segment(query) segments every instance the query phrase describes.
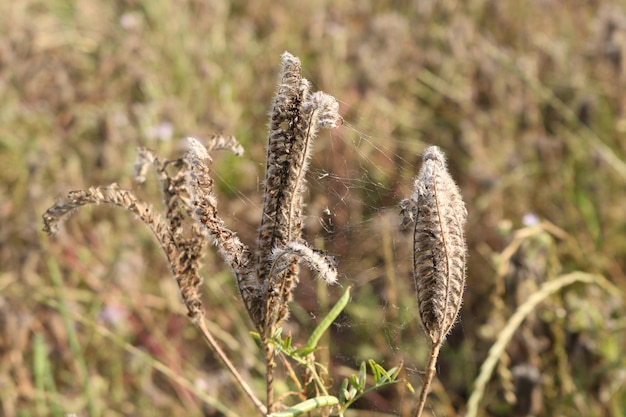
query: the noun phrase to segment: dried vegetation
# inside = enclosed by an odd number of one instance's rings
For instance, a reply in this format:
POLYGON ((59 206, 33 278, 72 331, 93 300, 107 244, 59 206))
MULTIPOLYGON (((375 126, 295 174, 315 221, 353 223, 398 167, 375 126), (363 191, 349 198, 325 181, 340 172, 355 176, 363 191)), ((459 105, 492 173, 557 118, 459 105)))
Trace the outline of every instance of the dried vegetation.
MULTIPOLYGON (((465 415, 476 386, 484 386, 477 410, 482 416, 618 415, 626 413, 623 292, 626 287, 625 241, 626 115, 622 91, 625 86, 626 10, 619 2, 491 1, 389 2, 293 2, 195 1, 43 2, 0 2, 0 179, 0 414, 8 416, 89 415, 252 415, 255 410, 187 321, 165 258, 148 230, 119 210, 87 209, 72 218, 53 241, 43 235, 40 216, 56 197, 81 188, 74 202, 88 202, 97 195, 146 215, 123 188, 156 206, 165 195, 165 209, 180 210, 168 197, 168 187, 187 187, 192 178, 176 176, 176 166, 156 167, 160 183, 148 175, 144 188, 132 185, 129 173, 139 146, 174 161, 183 153, 176 139, 186 136, 208 137, 215 130, 235 135, 246 150, 246 159, 213 153, 214 193, 219 199, 224 228, 237 230, 241 244, 250 247, 257 243, 259 220, 267 206, 258 187, 266 154, 267 103, 274 85, 277 55, 288 49, 302 58, 305 77, 340 100, 344 126, 320 137, 310 163, 308 203, 301 220, 305 239, 338 258, 343 285, 353 284, 352 300, 332 332, 332 343, 319 354, 335 381, 346 377, 367 357, 389 366, 405 361, 405 379, 419 387, 431 346, 419 328, 411 277, 412 237, 397 231, 397 202, 411 193, 411 181, 429 144, 446 151, 448 166, 471 210, 466 224, 468 275, 461 316, 442 350, 426 410, 434 415, 465 415), (606 276, 619 290, 603 291, 596 275, 569 275, 576 270, 606 276), (497 357, 490 374, 478 382, 480 368, 492 352, 497 357), (120 181, 120 188, 87 188, 120 181)), ((200 298, 205 306, 207 328, 230 354, 245 379, 260 386, 265 370, 229 270, 208 246, 201 274, 200 298)), ((304 340, 341 293, 313 280, 304 272, 284 327, 295 340, 304 340)), ((398 384, 364 397, 355 407, 392 415, 408 414, 416 401, 407 399, 407 388, 398 384)), ((201 251, 200 230, 185 230, 183 243, 201 251)), ((300 248, 287 246, 287 253, 267 253, 265 258, 288 261, 300 248)), ((280 398, 295 387, 280 383, 274 388, 280 398)))

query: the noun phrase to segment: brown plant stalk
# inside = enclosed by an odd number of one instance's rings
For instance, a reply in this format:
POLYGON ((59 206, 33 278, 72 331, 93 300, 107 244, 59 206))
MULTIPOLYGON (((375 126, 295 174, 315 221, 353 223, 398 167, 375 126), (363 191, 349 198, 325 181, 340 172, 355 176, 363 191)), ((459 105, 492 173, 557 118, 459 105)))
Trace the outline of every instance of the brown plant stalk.
POLYGON ((270 118, 262 217, 259 232, 256 265, 257 281, 265 297, 260 316, 255 309, 253 320, 260 332, 266 360, 266 384, 268 413, 273 411, 273 369, 275 365, 273 339, 278 324, 288 316, 288 304, 298 280, 298 255, 292 251, 285 252, 280 258, 282 267, 274 268, 276 258, 273 253, 293 243, 302 244, 302 219, 303 195, 306 185, 305 179, 313 143, 319 128, 334 128, 342 121, 338 113, 338 103, 334 98, 322 92, 310 93, 310 82, 301 76, 301 64, 298 58, 286 52, 282 56, 282 65, 270 118))
POLYGON ((437 147, 433 146, 425 150, 422 166, 414 184, 414 191, 411 197, 401 203, 406 223, 414 220, 414 276, 420 320, 423 328, 430 341, 430 354, 415 416, 421 416, 435 370, 436 363, 440 349, 448 333, 456 321, 461 304, 465 283, 465 267, 466 247, 463 228, 466 221, 467 213, 458 188, 447 170, 444 154, 437 147))

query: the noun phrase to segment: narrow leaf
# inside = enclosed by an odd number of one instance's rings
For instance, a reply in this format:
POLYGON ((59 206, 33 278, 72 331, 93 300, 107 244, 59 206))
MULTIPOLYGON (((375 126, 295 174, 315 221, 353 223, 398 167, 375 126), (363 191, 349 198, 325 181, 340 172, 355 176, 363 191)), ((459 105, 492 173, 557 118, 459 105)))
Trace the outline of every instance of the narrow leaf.
POLYGON ((373 360, 371 358, 368 362, 376 383, 381 379, 381 371, 384 372, 384 369, 373 360))
POLYGON ((300 415, 314 410, 322 407, 331 406, 339 404, 339 400, 333 396, 322 396, 310 399, 309 399, 294 406, 287 409, 270 414, 269 417, 292 417, 300 415))
POLYGON ((350 299, 350 292, 351 286, 349 286, 341 297, 333 307, 314 330, 311 335, 307 343, 306 347, 308 348, 315 349, 320 339, 324 333, 336 319, 343 310, 347 305, 350 299))
POLYGON ((341 386, 340 391, 340 399, 339 397, 340 403, 344 403, 350 398, 347 398, 348 392, 348 383, 349 383, 347 379, 344 379, 341 386))
POLYGON ((361 390, 365 389, 366 384, 367 372, 366 361, 362 362, 360 366, 358 380, 358 384, 361 390))

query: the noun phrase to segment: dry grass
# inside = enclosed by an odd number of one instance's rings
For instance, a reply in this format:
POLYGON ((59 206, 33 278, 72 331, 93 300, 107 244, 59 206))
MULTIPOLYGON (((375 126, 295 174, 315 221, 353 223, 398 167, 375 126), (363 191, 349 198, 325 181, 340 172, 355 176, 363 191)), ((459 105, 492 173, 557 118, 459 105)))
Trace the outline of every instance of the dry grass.
MULTIPOLYGON (((370 357, 388 368, 404 360, 407 380, 418 387, 430 347, 419 329, 411 280, 411 237, 397 232, 397 202, 408 194, 424 148, 434 144, 444 150, 470 212, 466 232, 469 248, 467 286, 461 317, 440 355, 437 374, 426 409, 434 415, 464 415, 479 369, 506 323, 536 290, 563 273, 582 271, 602 275, 623 291, 626 287, 625 146, 626 117, 623 99, 626 10, 616 2, 450 2, 329 2, 159 1, 79 2, 26 0, 0 3, 0 241, 0 415, 44 416, 75 412, 80 416, 157 415, 250 415, 254 413, 188 321, 163 256, 150 231, 122 212, 94 207, 73 217, 54 241, 43 235, 40 213, 68 191, 117 182, 158 205, 160 189, 152 178, 141 188, 132 185, 130 171, 139 145, 171 158, 180 157, 179 138, 221 132, 238 137, 246 151, 245 159, 219 154, 214 162, 215 189, 226 224, 235 225, 244 243, 255 243, 262 204, 258 184, 265 168, 267 111, 273 92, 277 57, 287 49, 302 58, 305 77, 340 100, 344 127, 318 138, 310 167, 304 236, 337 257, 343 285, 353 284, 352 301, 324 344, 329 373, 337 383, 370 357)), ((626 415, 623 347, 625 308, 619 295, 608 295, 595 286, 575 284, 539 303, 511 338, 487 385, 478 415, 617 415, 626 415)), ((210 329, 257 391, 262 392, 263 358, 249 332, 251 324, 239 301, 233 278, 211 250, 202 271, 201 295, 210 329)), ((342 292, 303 277, 285 330, 302 341, 342 292)), ((406 414, 416 401, 401 384, 371 394, 357 404, 353 415, 406 414)), ((279 396, 295 388, 286 384, 276 387, 279 396)))

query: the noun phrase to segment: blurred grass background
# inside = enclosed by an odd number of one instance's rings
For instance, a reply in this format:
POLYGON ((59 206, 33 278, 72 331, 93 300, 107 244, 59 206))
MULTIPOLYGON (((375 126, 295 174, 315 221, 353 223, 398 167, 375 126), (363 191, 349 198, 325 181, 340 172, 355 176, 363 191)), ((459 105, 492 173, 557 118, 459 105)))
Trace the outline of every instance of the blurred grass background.
MULTIPOLYGON (((397 203, 409 194, 425 146, 438 144, 445 152, 470 210, 468 282, 462 317, 443 350, 427 410, 437 416, 462 415, 481 363, 510 314, 543 282, 576 269, 605 276, 623 291, 626 287, 626 100, 626 6, 621 2, 536 0, 526 1, 280 1, 120 0, 114 1, 26 0, 0 3, 0 414, 4 416, 87 416, 184 415, 189 416, 250 415, 254 412, 187 320, 162 253, 148 230, 121 210, 98 207, 80 210, 52 240, 42 234, 41 213, 67 191, 116 182, 159 205, 156 180, 139 187, 131 181, 136 146, 147 146, 162 156, 179 156, 182 136, 233 133, 247 149, 244 158, 216 154, 215 170, 221 214, 246 242, 254 245, 260 211, 267 119, 282 51, 287 50, 301 58, 305 77, 341 101, 345 126, 319 137, 312 163, 306 232, 309 240, 337 256, 344 286, 354 284, 353 299, 319 356, 326 361, 335 388, 364 360, 372 358, 389 368, 404 360, 406 380, 418 387, 428 347, 417 322, 411 275, 411 235, 398 232, 397 203)), ((573 286, 541 305, 517 332, 489 385, 480 416, 626 416, 625 309, 620 296, 611 296, 592 286, 573 286)), ((262 393, 263 364, 229 272, 214 253, 206 253, 204 299, 210 327, 246 377, 262 393)), ((302 342, 342 290, 323 287, 304 276, 286 330, 302 342)), ((361 400, 351 416, 399 415, 415 404, 404 383, 361 400)))

